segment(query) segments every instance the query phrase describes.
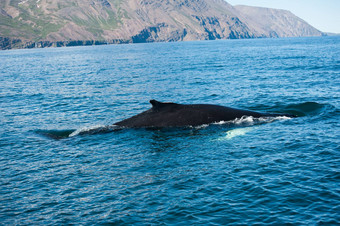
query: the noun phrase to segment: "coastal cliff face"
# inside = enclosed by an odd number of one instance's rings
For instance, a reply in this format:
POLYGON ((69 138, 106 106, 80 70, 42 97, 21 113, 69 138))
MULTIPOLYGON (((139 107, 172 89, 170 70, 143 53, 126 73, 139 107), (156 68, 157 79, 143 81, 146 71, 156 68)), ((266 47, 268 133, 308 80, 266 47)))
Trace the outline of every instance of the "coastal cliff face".
POLYGON ((259 9, 252 7, 234 7, 222 0, 98 0, 1 0, 0 5, 0 49, 60 46, 91 45, 119 43, 163 42, 189 40, 206 40, 267 37, 309 36, 322 35, 322 33, 287 11, 267 9, 263 8, 259 9))

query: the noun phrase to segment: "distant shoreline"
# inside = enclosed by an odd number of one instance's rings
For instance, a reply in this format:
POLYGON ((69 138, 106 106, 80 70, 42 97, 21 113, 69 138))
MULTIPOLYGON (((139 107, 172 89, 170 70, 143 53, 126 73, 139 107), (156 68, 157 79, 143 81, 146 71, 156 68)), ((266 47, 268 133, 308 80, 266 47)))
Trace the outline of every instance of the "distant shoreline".
MULTIPOLYGON (((97 40, 81 40, 59 41, 40 41, 36 42, 28 41, 24 42, 23 40, 19 39, 14 39, 4 38, 0 37, 0 50, 28 49, 41 48, 54 48, 67 47, 86 46, 109 45, 127 44, 150 43, 162 43, 177 42, 181 42, 185 41, 185 40, 171 41, 156 41, 134 42, 131 40, 113 40, 109 41, 97 40)), ((288 38, 304 38, 313 37, 340 36, 340 34, 330 33, 324 33, 320 36, 312 36, 290 37, 263 37, 243 38, 233 39, 235 38, 225 39, 215 39, 209 40, 211 39, 195 40, 186 40, 187 41, 203 41, 226 40, 233 40, 258 39, 262 39, 269 38, 267 39, 288 38)))

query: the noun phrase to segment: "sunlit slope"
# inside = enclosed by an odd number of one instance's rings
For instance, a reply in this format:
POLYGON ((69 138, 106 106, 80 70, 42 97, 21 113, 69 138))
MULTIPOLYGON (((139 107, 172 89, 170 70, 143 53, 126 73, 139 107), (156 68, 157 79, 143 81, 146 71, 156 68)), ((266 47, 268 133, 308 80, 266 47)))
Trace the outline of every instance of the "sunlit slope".
MULTIPOLYGON (((290 36, 320 35, 322 33, 315 29, 315 33, 303 33, 301 29, 290 33, 282 32, 287 21, 281 20, 282 26, 269 26, 273 31, 263 28, 262 22, 257 23, 253 14, 243 13, 241 7, 235 8, 223 0, 194 0, 190 1, 180 0, 90 0, 2 0, 0 4, 0 49, 11 48, 57 46, 114 43, 149 42, 193 40, 207 40, 241 38, 270 37, 275 33, 277 37, 290 36)), ((267 23, 277 23, 276 18, 267 23)))

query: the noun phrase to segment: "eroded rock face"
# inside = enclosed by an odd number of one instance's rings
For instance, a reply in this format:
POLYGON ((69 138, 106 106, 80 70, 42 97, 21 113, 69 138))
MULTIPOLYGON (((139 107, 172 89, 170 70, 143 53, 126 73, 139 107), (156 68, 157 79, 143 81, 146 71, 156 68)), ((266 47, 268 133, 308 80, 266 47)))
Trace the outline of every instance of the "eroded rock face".
POLYGON ((321 36, 323 33, 311 26, 300 18, 296 16, 289 11, 285 10, 273 9, 260 7, 240 6, 235 6, 235 8, 238 13, 239 18, 243 21, 257 33, 262 35, 265 37, 292 37, 315 36, 321 36))
POLYGON ((0 49, 80 45, 143 42, 162 42, 188 40, 203 40, 270 37, 307 36, 322 35, 322 33, 287 11, 250 7, 234 7, 223 0, 98 0, 7 0, 0 2, 0 38, 0 49))

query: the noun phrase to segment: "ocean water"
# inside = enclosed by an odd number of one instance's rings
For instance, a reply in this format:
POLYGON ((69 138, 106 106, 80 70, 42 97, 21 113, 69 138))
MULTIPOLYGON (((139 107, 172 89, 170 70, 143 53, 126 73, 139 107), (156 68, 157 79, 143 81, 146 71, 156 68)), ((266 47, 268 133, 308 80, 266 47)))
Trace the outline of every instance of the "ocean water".
POLYGON ((231 40, 98 46, 0 51, 0 225, 72 224, 77 225, 246 225, 340 225, 340 125, 340 36, 311 38, 231 40), (149 99, 188 104, 201 103, 221 105, 264 112, 282 112, 296 114, 297 118, 252 119, 246 118, 224 123, 189 128, 112 130, 109 125, 150 108, 149 99))

